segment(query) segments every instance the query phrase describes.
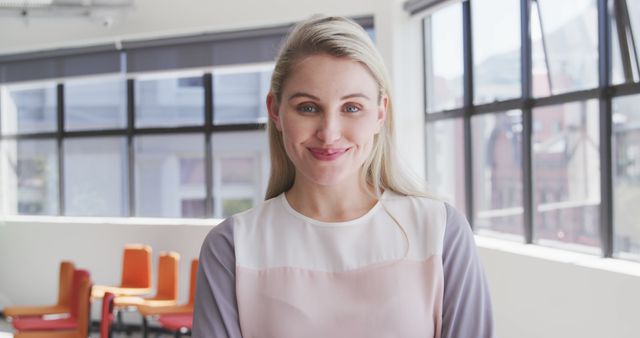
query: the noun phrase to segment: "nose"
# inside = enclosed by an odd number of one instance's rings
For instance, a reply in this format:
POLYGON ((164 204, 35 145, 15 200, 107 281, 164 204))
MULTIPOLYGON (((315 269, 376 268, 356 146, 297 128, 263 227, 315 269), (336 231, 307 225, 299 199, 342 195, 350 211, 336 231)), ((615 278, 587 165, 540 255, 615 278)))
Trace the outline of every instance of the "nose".
POLYGON ((340 117, 335 114, 328 113, 323 115, 321 122, 316 133, 317 138, 321 140, 324 144, 332 144, 339 140, 342 136, 342 128, 341 124, 340 117))

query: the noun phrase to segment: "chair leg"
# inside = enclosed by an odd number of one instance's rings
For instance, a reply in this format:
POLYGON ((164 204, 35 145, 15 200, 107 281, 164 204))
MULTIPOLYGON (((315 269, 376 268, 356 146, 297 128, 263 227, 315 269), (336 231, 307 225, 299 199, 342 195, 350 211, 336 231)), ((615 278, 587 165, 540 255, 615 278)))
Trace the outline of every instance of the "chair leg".
POLYGON ((143 338, 148 338, 148 321, 146 316, 144 315, 142 315, 143 320, 142 325, 142 334, 143 338))

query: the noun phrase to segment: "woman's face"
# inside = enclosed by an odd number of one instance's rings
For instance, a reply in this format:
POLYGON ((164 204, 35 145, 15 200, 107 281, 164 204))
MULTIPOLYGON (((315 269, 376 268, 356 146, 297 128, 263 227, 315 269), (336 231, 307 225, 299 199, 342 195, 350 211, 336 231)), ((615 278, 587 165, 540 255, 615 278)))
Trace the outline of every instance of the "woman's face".
POLYGON ((269 115, 282 135, 286 152, 296 168, 296 180, 302 179, 324 186, 358 182, 359 171, 372 149, 374 137, 380 130, 384 123, 388 98, 386 96, 378 100, 378 87, 373 77, 363 65, 349 58, 338 58, 323 53, 304 58, 295 65, 284 85, 282 92, 281 102, 277 102, 270 94, 268 98, 269 115))

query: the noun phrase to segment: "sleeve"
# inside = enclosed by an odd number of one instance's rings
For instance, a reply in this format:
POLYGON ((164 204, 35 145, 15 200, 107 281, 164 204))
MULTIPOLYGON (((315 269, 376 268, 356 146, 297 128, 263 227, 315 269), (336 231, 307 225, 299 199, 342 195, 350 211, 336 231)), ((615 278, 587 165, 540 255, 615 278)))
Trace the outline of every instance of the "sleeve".
POLYGON ((197 277, 193 320, 192 337, 197 338, 242 338, 240 329, 235 288, 235 256, 233 236, 233 219, 229 218, 211 230, 205 239, 201 249, 197 277))
POLYGON ((487 281, 477 253, 473 236, 469 223, 464 216, 450 205, 446 204, 447 218, 444 240, 443 258, 444 286, 442 338, 494 338, 494 330, 491 300, 487 281))

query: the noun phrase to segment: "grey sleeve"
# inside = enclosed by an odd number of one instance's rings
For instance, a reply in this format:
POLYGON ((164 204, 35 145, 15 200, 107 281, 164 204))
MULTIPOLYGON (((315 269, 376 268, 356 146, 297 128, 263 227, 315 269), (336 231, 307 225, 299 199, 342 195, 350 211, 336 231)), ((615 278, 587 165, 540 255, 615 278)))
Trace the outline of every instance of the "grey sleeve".
POLYGON ((235 288, 235 257, 233 235, 233 219, 229 218, 211 230, 205 239, 201 249, 196 284, 192 338, 241 338, 235 288))
POLYGON ((444 282, 443 317, 441 338, 494 338, 494 330, 491 300, 487 281, 477 253, 472 231, 466 218, 458 211, 446 203, 447 219, 444 240, 443 256, 444 282))

